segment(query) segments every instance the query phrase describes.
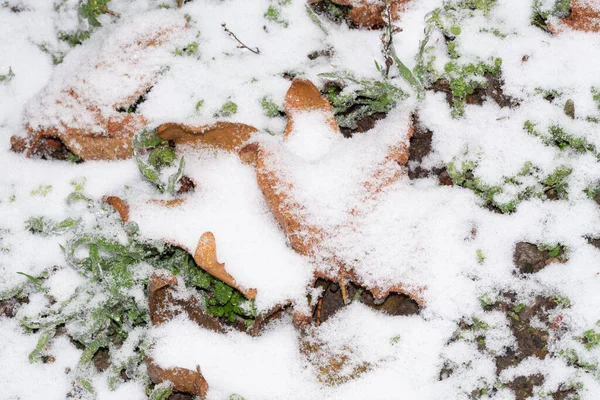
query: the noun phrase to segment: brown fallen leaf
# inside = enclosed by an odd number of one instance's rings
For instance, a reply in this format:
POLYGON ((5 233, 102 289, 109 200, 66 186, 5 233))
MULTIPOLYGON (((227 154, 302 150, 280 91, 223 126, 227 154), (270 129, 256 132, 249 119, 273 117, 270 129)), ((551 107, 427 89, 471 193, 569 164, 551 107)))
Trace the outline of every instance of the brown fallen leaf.
POLYGON ((247 299, 252 300, 256 298, 257 293, 256 289, 247 289, 238 285, 235 280, 226 270, 224 264, 218 262, 216 251, 216 243, 214 235, 210 232, 205 232, 200 239, 193 257, 198 266, 213 276, 229 285, 239 290, 247 299))
MULTIPOLYGON (((114 29, 111 34, 99 38, 98 45, 91 48, 92 54, 83 61, 67 58, 64 64, 70 64, 72 71, 68 74, 56 73, 49 84, 26 105, 24 118, 28 135, 26 156, 38 155, 45 156, 48 152, 48 138, 60 142, 73 153, 84 160, 117 159, 131 158, 132 152, 132 139, 135 133, 147 124, 147 118, 139 112, 127 112, 139 99, 144 97, 160 77, 160 68, 163 63, 160 48, 174 43, 189 27, 184 17, 164 11, 164 19, 157 23, 143 24, 144 16, 130 19, 114 29), (110 75, 108 79, 98 77, 110 75)), ((18 150, 23 148, 20 142, 14 149, 18 150)), ((61 155, 51 151, 51 155, 61 155)))
POLYGON ((295 78, 292 83, 286 94, 284 105, 284 109, 288 119, 284 132, 284 136, 289 136, 293 130, 295 114, 313 111, 321 111, 325 116, 326 121, 334 132, 340 132, 339 127, 333 113, 332 107, 329 101, 322 96, 318 88, 310 80, 299 78, 295 78))
POLYGON ((157 135, 165 140, 170 140, 174 141, 176 145, 206 145, 227 150, 231 150, 238 151, 246 143, 253 133, 257 132, 257 129, 249 125, 239 123, 223 122, 218 122, 211 125, 196 127, 187 126, 182 124, 170 123, 160 125, 157 130, 157 135))
POLYGON ((164 369, 157 365, 151 357, 147 356, 146 360, 148 375, 155 384, 159 384, 167 381, 171 383, 174 391, 196 395, 205 400, 209 387, 208 383, 202 374, 199 366, 198 365, 196 371, 177 367, 173 368, 164 369))
MULTIPOLYGON (((280 174, 276 159, 269 149, 246 149, 245 157, 255 164, 258 184, 268 205, 285 233, 292 248, 302 255, 308 256, 328 254, 327 258, 332 267, 329 273, 317 272, 314 278, 320 277, 337 282, 346 278, 363 286, 361 280, 352 270, 348 270, 338 258, 322 245, 323 240, 328 234, 322 228, 308 224, 303 214, 304 207, 293 196, 293 184, 280 174)), ((410 124, 403 139, 388 148, 386 155, 378 164, 371 176, 366 176, 363 184, 367 194, 357 203, 374 202, 386 187, 397 181, 407 172, 403 167, 408 161, 408 152, 409 140, 414 130, 410 124)), ((322 95, 313 83, 305 79, 295 79, 286 95, 284 106, 288 119, 283 140, 287 140, 294 127, 294 114, 310 111, 319 111, 325 114, 327 122, 335 131, 340 132, 330 104, 322 95)), ((412 298, 420 305, 424 305, 423 294, 424 288, 408 289, 400 283, 384 288, 368 288, 378 300, 383 300, 391 293, 405 294, 412 298)), ((362 214, 358 206, 348 211, 353 218, 358 218, 362 214)), ((307 316, 298 316, 298 324, 305 320, 307 316)), ((352 225, 341 228, 351 230, 352 225)))
POLYGON ((225 332, 218 319, 205 313, 195 297, 193 296, 185 296, 181 293, 177 293, 177 278, 173 275, 169 273, 154 273, 150 278, 148 283, 149 311, 151 321, 154 326, 158 326, 171 320, 180 314, 185 313, 189 319, 204 328, 217 332, 225 332))
POLYGON ((572 30, 590 32, 600 32, 600 10, 594 9, 584 0, 571 0, 571 11, 567 17, 559 19, 557 25, 549 25, 548 27, 552 33, 557 34, 567 30, 572 30))
POLYGON ((126 224, 129 220, 129 208, 128 204, 117 196, 108 196, 105 201, 112 206, 119 214, 122 220, 123 224, 126 224))

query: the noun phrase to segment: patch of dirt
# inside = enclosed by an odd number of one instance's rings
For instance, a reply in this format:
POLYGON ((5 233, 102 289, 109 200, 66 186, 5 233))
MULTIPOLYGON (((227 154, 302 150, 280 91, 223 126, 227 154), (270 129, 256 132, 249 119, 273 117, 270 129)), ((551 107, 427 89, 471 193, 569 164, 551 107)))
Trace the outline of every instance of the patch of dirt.
POLYGON ((518 376, 512 381, 506 385, 515 393, 515 400, 523 400, 529 398, 533 396, 533 388, 542 385, 544 382, 544 376, 540 374, 533 374, 535 375, 523 376, 518 376))
POLYGON ((452 186, 452 181, 445 167, 435 167, 429 170, 422 168, 420 164, 425 157, 431 152, 433 132, 420 123, 418 115, 414 113, 412 123, 414 131, 410 140, 409 153, 409 168, 408 175, 410 180, 425 178, 433 175, 438 177, 440 185, 452 186))
MULTIPOLYGON (((483 75, 487 83, 484 87, 479 87, 474 90, 474 93, 466 96, 466 103, 469 104, 481 105, 485 102, 487 98, 491 98, 497 104, 501 107, 508 107, 513 108, 519 106, 519 101, 511 97, 504 94, 502 87, 504 83, 500 73, 498 77, 488 72, 483 75)), ((453 106, 453 97, 449 82, 445 80, 437 80, 430 88, 435 92, 441 92, 445 94, 447 103, 451 106, 453 106)))
POLYGON ((547 346, 549 337, 549 332, 539 328, 532 327, 530 323, 533 317, 550 327, 552 322, 549 319, 549 312, 558 306, 552 297, 537 296, 530 304, 517 304, 515 295, 511 293, 505 294, 504 299, 491 307, 501 311, 507 315, 509 322, 509 326, 516 339, 516 348, 512 348, 508 349, 506 355, 500 356, 496 358, 496 365, 498 374, 503 370, 509 367, 518 365, 523 360, 528 357, 533 356, 544 360, 548 354, 547 346))
POLYGON ((348 17, 351 7, 336 4, 329 0, 310 0, 309 5, 315 13, 322 17, 327 19, 337 24, 346 23, 348 27, 352 29, 357 28, 357 25, 348 17))
POLYGON ((196 186, 195 182, 190 178, 184 175, 185 176, 182 176, 179 182, 180 186, 178 190, 177 189, 177 194, 183 194, 188 193, 194 191, 194 190, 196 186))
POLYGON ((346 282, 345 296, 340 284, 319 278, 316 282, 315 286, 323 289, 321 297, 318 301, 313 314, 313 319, 317 325, 324 322, 345 306, 344 297, 346 297, 348 304, 353 301, 358 301, 376 310, 385 312, 391 316, 419 314, 420 309, 417 303, 405 294, 390 293, 383 302, 377 302, 371 292, 351 282, 346 282))
POLYGON ((20 298, 11 298, 0 301, 0 318, 4 317, 9 318, 14 318, 19 308, 24 304, 29 302, 28 298, 18 299, 20 298))
POLYGON ((195 397, 193 396, 188 394, 178 393, 174 393, 168 397, 168 400, 191 400, 195 397))
MULTIPOLYGON (((356 122, 358 128, 352 129, 345 127, 340 127, 340 130, 345 137, 349 138, 355 133, 360 133, 365 132, 373 128, 377 121, 384 119, 388 115, 385 113, 376 113, 365 117, 357 121, 356 122)), ((350 114, 362 105, 358 104, 350 108, 343 114, 350 114)))
POLYGON ((513 256, 513 262, 521 274, 529 274, 538 272, 544 268, 549 264, 555 262, 564 262, 564 249, 561 249, 557 257, 551 257, 547 250, 540 250, 537 245, 525 242, 520 242, 516 244, 513 256))
POLYGON ((310 53, 306 56, 311 60, 314 60, 320 57, 324 57, 328 58, 332 56, 334 52, 333 48, 329 48, 327 49, 321 50, 317 50, 310 53))
POLYGON ((109 350, 106 348, 102 348, 97 351, 92 360, 95 367, 98 372, 104 372, 109 368, 111 363, 110 359, 109 350))

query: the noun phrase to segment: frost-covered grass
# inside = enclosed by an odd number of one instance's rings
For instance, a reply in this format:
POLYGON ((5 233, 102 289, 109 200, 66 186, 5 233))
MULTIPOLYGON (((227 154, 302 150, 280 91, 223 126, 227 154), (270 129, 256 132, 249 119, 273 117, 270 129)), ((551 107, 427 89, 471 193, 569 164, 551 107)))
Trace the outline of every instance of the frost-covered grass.
POLYGON ((567 31, 552 36, 547 28, 570 7, 570 1, 428 0, 410 2, 397 25, 402 31, 354 29, 343 21, 349 9, 327 1, 327 13, 309 12, 304 0, 195 0, 178 3, 172 0, 8 1, 0 6, 0 221, 0 399, 124 398, 167 398, 170 388, 149 382, 143 357, 150 354, 161 367, 200 368, 209 385, 208 399, 414 398, 421 399, 600 398, 600 233, 599 190, 600 50, 597 33, 567 31), (128 160, 75 162, 32 159, 10 152, 10 136, 26 134, 25 123, 51 124, 58 118, 93 125, 93 112, 51 102, 63 85, 74 85, 84 100, 108 115, 144 114, 150 129, 168 121, 200 126, 221 120, 250 124, 261 130, 253 137, 266 148, 279 150, 280 171, 294 183, 293 192, 307 220, 329 230, 323 248, 353 269, 367 287, 397 282, 423 289, 424 304, 418 314, 392 316, 361 303, 358 296, 319 326, 295 329, 290 311, 253 338, 241 329, 280 304, 306 311, 308 294, 318 296, 320 289, 311 287, 313 270, 326 268, 292 250, 265 201, 252 168, 225 151, 200 149, 176 152, 164 141, 137 143, 135 156, 128 160), (434 171, 445 168, 454 185, 441 187, 436 176, 410 180, 406 176, 385 189, 375 201, 365 201, 363 182, 374 171, 373 163, 409 124, 413 113, 432 134, 431 151, 408 167, 434 171), (175 273, 180 291, 196 296, 206 312, 222 319, 226 333, 210 332, 182 316, 155 328, 149 324, 147 282, 156 270, 175 273), (358 133, 347 139, 335 136, 319 115, 300 115, 290 141, 282 144, 284 96, 294 75, 312 80, 332 104, 339 126, 352 131, 364 117, 383 117, 368 134, 358 133), (241 287, 258 289, 255 301, 249 302, 236 290, 197 268, 191 256, 202 232, 214 232, 218 259, 241 287), (187 27, 164 46, 127 60, 117 46, 159 24, 187 27), (125 65, 141 80, 152 70, 151 87, 117 108, 113 101, 131 88, 115 76, 125 65), (130 204, 130 222, 126 225, 103 198, 117 195, 130 204), (197 185, 193 193, 175 193, 182 174, 197 185), (176 196, 184 202, 176 208, 159 204, 176 196), (382 33, 394 37, 388 51, 382 33), (492 93, 491 83, 500 85, 502 96, 492 93), (108 367, 97 366, 108 354, 108 367), (96 79, 82 85, 81 76, 96 79), (394 60, 386 74, 387 56, 394 60))

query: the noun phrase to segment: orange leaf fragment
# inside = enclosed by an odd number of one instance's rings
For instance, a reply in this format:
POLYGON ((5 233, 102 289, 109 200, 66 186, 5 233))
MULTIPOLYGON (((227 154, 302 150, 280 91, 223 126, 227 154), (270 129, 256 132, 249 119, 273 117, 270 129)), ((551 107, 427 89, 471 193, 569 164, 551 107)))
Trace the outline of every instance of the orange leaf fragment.
POLYGON ((205 232, 200 239, 193 257, 196 263, 204 270, 213 276, 231 286, 239 290, 247 299, 251 300, 255 299, 257 293, 256 289, 246 289, 239 286, 234 279, 225 269, 225 264, 219 263, 217 259, 215 238, 212 232, 205 232))
POLYGON ((105 201, 112 206, 119 214, 122 220, 123 224, 126 224, 129 220, 129 208, 128 204, 117 196, 108 196, 105 201))
POLYGON ((175 123, 167 123, 159 126, 157 130, 157 135, 165 140, 172 140, 178 145, 196 145, 201 144, 219 148, 226 150, 239 150, 249 139, 253 133, 257 132, 257 129, 249 125, 239 123, 223 122, 218 122, 207 126, 193 127, 175 123))
POLYGON ((584 0, 571 0, 571 10, 568 16, 559 20, 558 24, 554 26, 549 25, 548 27, 552 33, 557 34, 568 29, 587 32, 600 32, 600 10, 594 9, 584 0))
POLYGON ((301 112, 319 111, 326 115, 326 121, 335 132, 339 132, 339 127, 333 113, 332 107, 329 101, 322 96, 318 88, 309 80, 301 78, 295 78, 287 92, 284 103, 284 109, 287 115, 288 119, 284 132, 285 137, 289 136, 293 130, 294 120, 294 114, 301 112))
POLYGON ((178 367, 165 369, 158 366, 151 357, 146 357, 146 361, 148 373, 153 382, 157 384, 167 381, 171 382, 174 391, 197 395, 202 399, 205 399, 209 386, 202 374, 199 365, 195 371, 178 367))

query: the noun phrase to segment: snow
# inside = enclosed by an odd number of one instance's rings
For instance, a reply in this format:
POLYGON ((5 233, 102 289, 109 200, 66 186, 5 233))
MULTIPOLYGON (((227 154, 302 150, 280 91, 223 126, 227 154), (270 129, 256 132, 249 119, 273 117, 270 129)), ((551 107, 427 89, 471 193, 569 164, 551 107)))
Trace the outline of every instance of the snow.
MULTIPOLYGON (((71 48, 56 38, 59 31, 72 31, 81 25, 73 0, 56 10, 53 2, 19 1, 26 9, 18 14, 0 5, 0 75, 12 68, 16 77, 0 84, 0 199, 0 293, 28 280, 17 272, 35 275, 55 269, 46 283, 48 296, 34 292, 13 318, 0 317, 0 399, 64 399, 72 389, 72 377, 65 369, 74 369, 81 354, 64 335, 55 338, 48 350, 55 362, 30 364, 27 355, 35 348, 40 332, 25 332, 18 320, 44 310, 52 300, 66 301, 85 278, 67 265, 60 247, 65 238, 34 235, 24 227, 30 217, 44 216, 58 221, 86 210, 83 204, 66 205, 65 199, 74 189, 71 181, 85 179, 85 194, 95 201, 114 194, 127 201, 143 238, 169 240, 193 252, 203 232, 215 234, 218 259, 241 287, 257 289, 256 306, 259 312, 289 302, 302 311, 315 272, 332 268, 323 260, 331 254, 354 271, 366 287, 386 287, 400 282, 407 288, 423 291, 424 306, 416 316, 391 316, 353 302, 319 326, 297 330, 288 315, 270 325, 257 338, 231 329, 224 333, 210 332, 181 317, 149 330, 154 360, 163 367, 200 368, 209 384, 208 399, 222 399, 236 394, 248 399, 387 399, 399 396, 424 399, 466 399, 474 390, 491 389, 481 398, 512 399, 515 394, 505 385, 516 377, 540 373, 546 380, 534 393, 540 399, 564 385, 581 383, 581 399, 600 399, 598 375, 571 364, 559 352, 573 350, 587 363, 600 362, 600 347, 586 348, 579 338, 600 320, 600 253, 586 238, 600 236, 600 208, 582 190, 600 181, 600 168, 595 154, 548 146, 522 128, 528 119, 544 134, 554 124, 600 148, 598 125, 585 117, 599 117, 591 89, 600 87, 600 44, 596 33, 566 31, 554 37, 530 25, 531 1, 498 0, 487 16, 478 11, 460 18, 461 34, 454 39, 465 63, 502 57, 503 93, 517 99, 519 106, 501 108, 489 97, 482 106, 467 104, 464 117, 453 118, 444 94, 430 92, 418 103, 409 85, 392 69, 393 82, 410 94, 370 131, 346 139, 331 129, 322 113, 297 113, 293 132, 284 140, 285 117, 267 118, 260 101, 267 96, 281 107, 289 84, 283 73, 294 73, 323 87, 319 73, 347 70, 359 78, 381 78, 372 60, 382 65, 380 31, 355 30, 323 20, 328 36, 306 14, 304 1, 190 1, 181 9, 156 9, 162 1, 142 0, 108 3, 122 17, 100 16, 102 24, 83 45, 71 48), (11 135, 26 136, 26 126, 50 126, 61 122, 96 129, 96 111, 106 118, 118 115, 116 108, 131 94, 153 86, 138 110, 154 126, 167 121, 203 126, 221 119, 253 125, 261 131, 254 136, 276 172, 292 186, 291 193, 308 224, 323 228, 322 254, 305 258, 291 249, 256 182, 255 171, 231 152, 202 149, 184 150, 186 173, 197 185, 180 206, 166 207, 152 200, 169 200, 141 178, 134 160, 72 163, 24 158, 9 151, 11 135), (569 199, 553 201, 532 197, 521 202, 514 213, 501 215, 482 207, 482 199, 466 188, 440 186, 435 177, 411 180, 404 176, 372 198, 365 188, 392 146, 403 143, 414 111, 422 124, 433 132, 432 151, 421 164, 425 169, 472 160, 473 174, 489 185, 500 185, 531 162, 543 178, 562 165, 573 168, 567 179, 569 199), (567 297, 572 305, 552 312, 563 320, 564 331, 551 331, 550 354, 544 359, 530 357, 497 375, 495 359, 516 344, 508 317, 499 311, 483 311, 479 300, 509 292, 517 293, 517 302, 527 303, 538 295, 567 297), (568 248, 568 262, 550 264, 537 274, 519 275, 512 261, 515 244, 522 241, 538 244, 562 244, 568 248), (346 376, 365 362, 368 370, 350 381, 331 387, 319 381, 319 368, 331 355, 347 356, 346 376), (477 331, 462 331, 463 340, 454 340, 460 321, 472 322, 474 317, 486 323, 484 352, 477 350, 477 331), (263 18, 269 5, 276 5, 288 26, 263 18), (236 103, 239 111, 228 118, 214 116, 227 100, 236 103), (237 47, 238 43, 223 31, 222 22, 249 47, 260 49, 260 55, 237 47), (65 61, 55 67, 41 45, 53 52, 66 52, 65 61), (312 339, 323 351, 306 357, 301 346, 312 339), (197 54, 175 56, 175 50, 197 41, 197 54), (568 99, 575 101, 575 120, 566 116, 562 108, 568 99), (166 32, 160 45, 143 48, 157 31, 166 32), (307 58, 307 53, 332 48, 332 57, 307 58), (539 89, 559 91, 553 102, 545 100, 539 89), (456 372, 440 381, 440 372, 446 364, 456 372), (79 101, 64 96, 65 88, 75 88, 79 101), (495 27, 507 37, 490 34, 495 27)), ((425 14, 442 5, 441 0, 412 1, 399 24, 402 30, 394 39, 398 56, 412 69, 423 32, 425 14)), ((136 380, 124 383, 111 392, 105 373, 91 376, 98 398, 146 399, 145 386, 136 380)), ((449 61, 442 35, 431 35, 438 71, 449 61)), ((519 190, 509 184, 496 200, 509 201, 519 190)), ((124 346, 124 353, 134 351, 138 330, 124 346)), ((386 173, 407 172, 397 165, 386 163, 386 173)), ((533 319, 533 328, 550 329, 543 321, 533 319)), ((92 217, 82 223, 91 228, 92 217)))

